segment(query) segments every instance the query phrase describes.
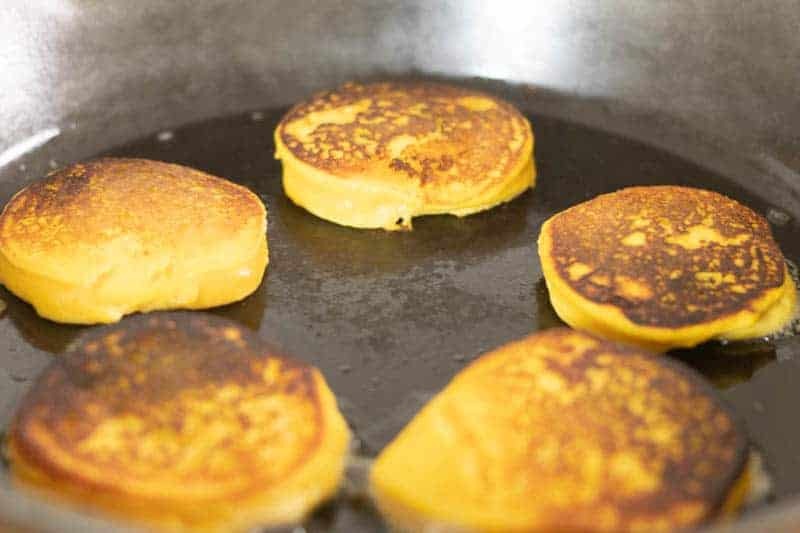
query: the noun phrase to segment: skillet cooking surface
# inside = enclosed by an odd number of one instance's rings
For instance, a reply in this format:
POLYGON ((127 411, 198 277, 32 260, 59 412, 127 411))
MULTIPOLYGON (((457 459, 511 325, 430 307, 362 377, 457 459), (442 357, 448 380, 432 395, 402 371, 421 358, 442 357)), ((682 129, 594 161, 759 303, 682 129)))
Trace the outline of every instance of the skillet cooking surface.
MULTIPOLYGON (((191 166, 247 185, 265 201, 269 211, 270 264, 262 287, 244 301, 211 312, 239 321, 283 349, 321 368, 359 440, 360 454, 374 456, 453 375, 481 353, 530 332, 562 324, 548 303, 535 245, 541 223, 553 213, 599 194, 635 184, 674 184, 698 186, 722 192, 771 217, 778 242, 789 260, 800 259, 797 213, 776 212, 760 195, 757 179, 750 190, 699 165, 634 140, 531 111, 530 99, 504 86, 501 91, 529 116, 536 136, 537 187, 507 205, 462 219, 446 216, 415 218, 413 232, 397 233, 348 229, 323 221, 295 206, 282 194, 279 163, 273 159, 272 131, 286 109, 257 111, 160 132, 101 154, 157 159, 191 166)), ((800 490, 800 460, 791 444, 800 440, 794 405, 800 404, 798 338, 789 338, 770 343, 711 344, 675 355, 697 368, 721 388, 748 425, 753 443, 761 450, 772 478, 775 499, 783 498, 800 490)), ((5 426, 28 383, 84 328, 53 324, 37 317, 31 308, 3 290, 9 309, 0 323, 0 422, 5 426)), ((332 504, 316 514, 305 528, 309 531, 384 531, 380 521, 366 508, 351 499, 332 504)), ((4 204, 17 189, 37 177, 20 170, 17 178, 0 183, 0 199, 4 204)))

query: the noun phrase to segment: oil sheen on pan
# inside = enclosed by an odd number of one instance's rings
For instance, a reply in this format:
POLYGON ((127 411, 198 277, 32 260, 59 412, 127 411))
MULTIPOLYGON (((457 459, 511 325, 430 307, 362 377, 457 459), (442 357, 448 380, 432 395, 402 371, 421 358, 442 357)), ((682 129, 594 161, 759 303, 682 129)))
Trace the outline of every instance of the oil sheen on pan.
MULTIPOLYGON (((102 152, 102 156, 142 158, 178 163, 229 179, 252 190, 269 208, 270 265, 261 286, 243 301, 211 310, 266 338, 285 353, 298 354, 323 372, 357 438, 359 453, 373 457, 388 444, 434 394, 441 389, 478 354, 538 330, 564 324, 552 310, 537 259, 536 240, 544 220, 584 200, 625 187, 669 183, 717 191, 760 214, 779 213, 769 218, 774 238, 788 261, 800 258, 798 214, 769 202, 756 173, 749 182, 713 169, 734 168, 740 173, 751 172, 744 162, 682 157, 703 140, 681 130, 685 143, 671 153, 632 139, 572 121, 561 110, 578 110, 613 129, 635 114, 613 105, 607 113, 593 102, 500 84, 477 83, 477 90, 499 96, 521 110, 536 132, 537 188, 490 210, 462 218, 450 216, 417 217, 412 232, 359 231, 317 218, 285 197, 281 182, 281 169, 269 140, 287 109, 261 109, 159 132, 102 152)), ((774 342, 707 344, 673 353, 725 390, 721 393, 745 420, 753 444, 762 452, 772 475, 774 497, 779 501, 800 491, 800 467, 788 442, 800 442, 793 406, 800 403, 800 367, 792 362, 798 347, 794 337, 774 342)), ((7 406, 4 423, 31 382, 83 329, 42 320, 30 306, 3 290, 8 309, 0 323, 0 338, 14 348, 1 357, 8 377, 0 391, 7 406)), ((382 522, 367 507, 344 497, 311 516, 304 526, 308 532, 383 532, 382 522)), ((6 169, 8 179, 0 181, 0 199, 6 201, 32 179, 45 174, 51 159, 64 164, 66 153, 80 154, 80 130, 68 132, 23 161, 27 170, 6 169)))

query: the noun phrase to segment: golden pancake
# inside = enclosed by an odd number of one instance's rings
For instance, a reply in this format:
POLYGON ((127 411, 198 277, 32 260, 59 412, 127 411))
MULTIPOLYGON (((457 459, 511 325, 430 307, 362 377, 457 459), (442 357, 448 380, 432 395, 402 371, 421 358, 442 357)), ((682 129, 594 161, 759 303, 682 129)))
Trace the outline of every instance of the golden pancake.
POLYGON ((6 206, 0 218, 0 281, 13 293, 32 304, 41 316, 58 322, 77 323, 115 322, 130 312, 174 308, 207 308, 243 299, 260 285, 268 259, 265 208, 257 196, 242 186, 186 167, 142 159, 102 159, 63 168, 17 193, 6 206))
POLYGON ((782 254, 765 219, 740 203, 714 192, 691 188, 670 186, 628 188, 599 196, 555 215, 543 224, 539 240, 539 254, 552 305, 561 318, 570 325, 602 336, 656 350, 693 346, 711 339, 735 339, 754 338, 778 332, 795 316, 796 290, 782 254))
POLYGON ((338 224, 360 228, 409 229, 414 216, 445 213, 463 216, 487 209, 512 199, 534 185, 533 136, 529 122, 510 104, 486 94, 463 88, 425 82, 390 82, 369 84, 348 83, 337 89, 322 93, 291 108, 275 130, 276 158, 283 161, 283 188, 289 198, 315 215, 338 224))
POLYGON ((556 328, 505 345, 473 362, 434 397, 379 456, 370 472, 370 488, 380 510, 402 531, 544 532, 561 531, 661 531, 694 527, 736 510, 747 490, 747 440, 735 417, 703 380, 681 364, 564 328, 556 328))
POLYGON ((47 496, 135 521, 159 529, 178 531, 243 531, 256 526, 295 523, 335 492, 341 480, 348 450, 349 431, 323 376, 311 366, 274 354, 263 342, 235 323, 208 315, 183 313, 163 313, 134 317, 121 324, 93 329, 70 351, 46 370, 24 399, 10 430, 8 446, 14 482, 47 496))

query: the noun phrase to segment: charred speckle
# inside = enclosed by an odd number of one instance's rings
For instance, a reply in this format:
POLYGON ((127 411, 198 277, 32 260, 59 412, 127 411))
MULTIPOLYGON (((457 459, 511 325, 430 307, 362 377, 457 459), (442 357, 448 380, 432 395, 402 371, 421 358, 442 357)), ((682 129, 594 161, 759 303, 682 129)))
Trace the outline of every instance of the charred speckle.
POLYGON ((400 159, 393 158, 390 163, 390 168, 397 171, 401 171, 405 172, 411 176, 415 175, 416 173, 415 169, 410 165, 406 162, 400 159))

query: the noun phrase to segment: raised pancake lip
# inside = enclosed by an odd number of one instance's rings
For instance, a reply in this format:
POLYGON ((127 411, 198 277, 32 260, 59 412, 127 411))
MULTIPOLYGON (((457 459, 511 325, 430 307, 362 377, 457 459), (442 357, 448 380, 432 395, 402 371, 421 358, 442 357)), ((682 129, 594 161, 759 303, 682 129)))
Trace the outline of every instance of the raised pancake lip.
POLYGON ((709 325, 707 339, 753 323, 782 296, 787 275, 785 261, 765 219, 737 202, 714 192, 678 186, 630 187, 600 196, 554 215, 543 225, 539 240, 541 261, 548 286, 561 290, 573 301, 568 303, 599 317, 603 309, 620 315, 633 328, 645 328, 659 337, 658 329, 668 337, 673 332, 709 325))
MULTIPOLYGON (((535 171, 532 160, 533 133, 527 120, 511 105, 490 95, 468 89, 430 82, 397 82, 367 84, 349 83, 333 90, 317 94, 308 101, 295 105, 284 117, 275 131, 276 157, 283 160, 285 185, 290 175, 309 174, 331 180, 340 194, 353 197, 353 181, 365 188, 364 194, 380 194, 370 201, 388 203, 387 210, 395 209, 401 218, 428 214, 451 213, 462 216, 509 200, 534 185, 535 171), (510 181, 519 181, 521 186, 512 188, 505 186, 510 181), (377 187, 382 193, 368 191, 377 187)), ((289 194, 294 201, 318 215, 346 225, 398 229, 385 220, 361 220, 365 216, 329 213, 318 202, 348 202, 334 197, 314 201, 305 194, 289 194)), ((404 220, 399 226, 408 227, 404 220)))
POLYGON ((298 519, 322 499, 329 497, 341 477, 348 431, 322 376, 312 367, 282 355, 252 333, 228 321, 198 313, 174 312, 135 316, 122 324, 91 329, 42 375, 22 402, 9 433, 13 473, 16 457, 23 480, 25 472, 46 480, 44 489, 62 490, 80 503, 103 501, 102 506, 133 510, 139 505, 144 516, 152 512, 151 523, 160 523, 167 508, 182 520, 193 521, 193 506, 208 505, 202 513, 212 518, 210 530, 226 520, 237 504, 244 521, 262 516, 298 519), (318 472, 319 486, 311 477, 318 472))
POLYGON ((564 328, 554 328, 504 346, 480 358, 463 370, 423 409, 378 458, 370 482, 379 505, 405 529, 416 530, 421 524, 447 526, 454 530, 495 531, 583 530, 588 527, 602 531, 635 529, 638 519, 672 527, 695 527, 716 520, 747 470, 748 443, 741 419, 698 373, 675 361, 564 328), (631 473, 619 479, 632 482, 630 489, 601 484, 599 500, 586 495, 596 493, 584 484, 574 496, 564 493, 563 504, 550 507, 541 500, 561 501, 544 495, 550 489, 557 492, 563 479, 591 472, 589 459, 582 470, 580 456, 592 457, 592 450, 564 452, 562 469, 538 471, 537 446, 542 445, 543 458, 569 447, 572 438, 605 448, 601 455, 608 468, 624 456, 631 473), (527 487, 540 498, 518 496, 515 514, 491 499, 481 503, 468 483, 483 483, 481 475, 468 481, 465 472, 484 472, 487 480, 502 470, 509 476, 486 486, 489 494, 516 494, 510 487, 527 487), (424 467, 409 480, 401 481, 416 466, 410 455, 415 448, 448 457, 439 459, 417 458, 424 467), (540 389, 543 403, 526 407, 522 399, 540 389), (465 501, 460 512, 441 504, 451 497, 465 501), (469 454, 473 447, 476 455, 482 448, 492 452, 483 463, 469 454), (513 444, 514 438, 531 433, 532 444, 513 444), (527 420, 551 421, 537 433, 527 420), (514 478, 530 467, 530 485, 514 478), (616 515, 614 526, 604 526, 603 516, 616 515), (451 467, 462 473, 450 479, 445 472, 451 467), (548 438, 563 442, 547 446, 548 438), (652 436, 661 430, 664 441, 652 436), (639 480, 649 488, 637 490, 639 480), (652 474, 658 483, 645 482, 652 474), (512 414, 522 408, 526 416, 512 414), (584 407, 580 395, 588 395, 584 407), (437 499, 429 504, 422 502, 427 498, 437 499), (536 410, 550 413, 552 420, 536 410))

